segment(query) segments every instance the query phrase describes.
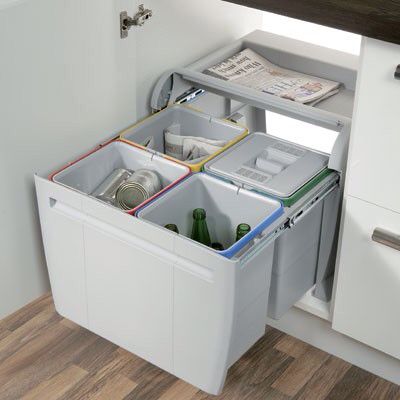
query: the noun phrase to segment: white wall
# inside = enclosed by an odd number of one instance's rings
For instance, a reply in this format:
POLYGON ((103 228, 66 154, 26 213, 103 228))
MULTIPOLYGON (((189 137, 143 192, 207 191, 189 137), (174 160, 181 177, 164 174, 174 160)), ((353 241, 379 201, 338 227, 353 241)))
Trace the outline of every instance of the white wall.
POLYGON ((138 59, 147 61, 138 63, 138 117, 140 118, 146 115, 149 111, 148 107, 150 91, 160 74, 160 71, 189 64, 215 49, 256 29, 261 29, 262 25, 263 12, 217 0, 176 0, 172 1, 158 0, 145 0, 145 6, 154 9, 153 20, 138 31, 138 59))
MULTIPOLYGON (((265 12, 263 15, 263 29, 269 32, 322 46, 357 55, 360 55, 361 36, 359 35, 312 23, 303 21, 272 13, 265 12)), ((334 131, 326 129, 275 113, 268 111, 266 113, 267 129, 270 134, 323 152, 330 153, 337 137, 338 133, 334 131)))
POLYGON ((42 250, 32 177, 35 171, 46 171, 72 158, 94 144, 125 127, 146 113, 149 90, 160 73, 166 68, 191 62, 200 56, 226 42, 261 26, 261 13, 217 0, 148 0, 145 5, 154 9, 154 19, 141 29, 132 30, 127 40, 119 39, 119 12, 126 8, 131 14, 138 2, 131 0, 0 0, 0 177, 0 318, 12 312, 48 290, 48 280, 42 250))

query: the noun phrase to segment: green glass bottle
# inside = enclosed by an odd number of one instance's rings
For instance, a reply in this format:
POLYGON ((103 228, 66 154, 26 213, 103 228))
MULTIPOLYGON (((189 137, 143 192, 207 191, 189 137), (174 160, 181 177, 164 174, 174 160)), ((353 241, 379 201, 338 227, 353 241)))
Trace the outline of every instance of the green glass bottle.
POLYGON ((192 239, 207 246, 211 245, 210 235, 207 227, 206 218, 206 211, 201 208, 197 208, 193 210, 193 224, 191 238, 192 239))
POLYGON ((179 232, 178 228, 176 224, 167 224, 166 223, 165 228, 174 232, 178 234, 179 234, 179 232))
POLYGON ((221 243, 217 242, 213 242, 211 245, 211 249, 212 248, 217 251, 223 251, 224 249, 223 245, 221 243))
POLYGON ((245 223, 241 223, 237 226, 236 235, 236 242, 238 241, 251 231, 251 226, 245 223))

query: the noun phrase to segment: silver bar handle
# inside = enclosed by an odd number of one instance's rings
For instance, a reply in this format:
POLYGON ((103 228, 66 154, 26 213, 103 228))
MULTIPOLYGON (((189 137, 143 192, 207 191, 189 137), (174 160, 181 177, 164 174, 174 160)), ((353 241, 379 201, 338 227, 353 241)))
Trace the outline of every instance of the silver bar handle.
POLYGON ((373 241, 392 248, 396 250, 400 251, 400 235, 395 234, 389 231, 385 230, 381 228, 377 228, 373 231, 372 238, 373 241))

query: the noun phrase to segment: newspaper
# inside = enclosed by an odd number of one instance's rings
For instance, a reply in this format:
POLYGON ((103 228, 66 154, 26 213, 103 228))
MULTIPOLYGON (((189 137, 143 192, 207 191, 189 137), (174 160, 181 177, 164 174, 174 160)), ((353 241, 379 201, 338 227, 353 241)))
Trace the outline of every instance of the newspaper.
POLYGON ((165 152, 166 155, 173 157, 179 160, 194 164, 199 162, 219 150, 227 144, 227 141, 209 139, 197 136, 189 136, 181 135, 180 128, 180 124, 174 124, 164 130, 165 152))
POLYGON ((252 50, 248 48, 221 62, 207 69, 203 72, 221 79, 239 84, 264 92, 301 103, 306 103, 313 105, 339 92, 340 83, 304 74, 294 71, 282 68, 272 63, 252 50))

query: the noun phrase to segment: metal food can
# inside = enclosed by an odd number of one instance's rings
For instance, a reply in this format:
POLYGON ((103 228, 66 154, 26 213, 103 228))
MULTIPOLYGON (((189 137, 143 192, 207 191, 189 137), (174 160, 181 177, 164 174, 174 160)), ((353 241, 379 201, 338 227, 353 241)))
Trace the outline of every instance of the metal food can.
POLYGON ((131 176, 133 172, 129 170, 122 168, 118 168, 113 171, 91 194, 92 196, 97 198, 109 204, 115 205, 115 196, 117 191, 121 184, 127 180, 131 176))
POLYGON ((157 193, 162 190, 162 184, 159 175, 154 171, 146 169, 141 169, 136 171, 124 182, 120 185, 116 193, 116 205, 125 210, 133 209, 157 193))

